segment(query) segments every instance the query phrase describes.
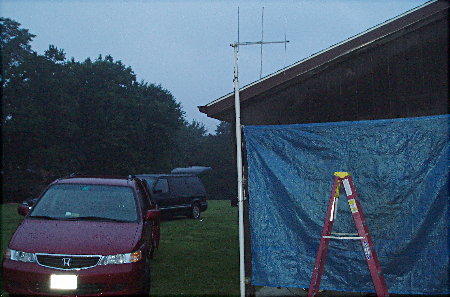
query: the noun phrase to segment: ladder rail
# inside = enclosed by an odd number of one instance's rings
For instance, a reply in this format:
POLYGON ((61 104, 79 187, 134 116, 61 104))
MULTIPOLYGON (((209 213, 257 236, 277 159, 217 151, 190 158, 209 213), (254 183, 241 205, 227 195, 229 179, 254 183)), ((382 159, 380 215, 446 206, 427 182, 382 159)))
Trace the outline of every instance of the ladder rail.
POLYGON ((374 244, 370 235, 369 231, 361 205, 356 189, 354 185, 352 176, 348 176, 346 180, 347 180, 353 195, 347 197, 348 200, 354 199, 356 205, 357 211, 355 212, 352 211, 352 216, 360 236, 364 236, 365 238, 360 240, 361 246, 364 252, 365 257, 369 270, 375 289, 377 296, 389 296, 387 285, 385 281, 375 248, 374 244))
POLYGON ((334 218, 333 214, 335 208, 336 196, 339 196, 339 192, 340 186, 338 177, 335 177, 331 193, 328 207, 322 231, 322 238, 323 238, 320 242, 318 251, 311 280, 310 285, 308 292, 308 297, 315 296, 319 289, 322 276, 330 239, 328 238, 324 238, 324 236, 328 236, 331 233, 334 222, 334 218))

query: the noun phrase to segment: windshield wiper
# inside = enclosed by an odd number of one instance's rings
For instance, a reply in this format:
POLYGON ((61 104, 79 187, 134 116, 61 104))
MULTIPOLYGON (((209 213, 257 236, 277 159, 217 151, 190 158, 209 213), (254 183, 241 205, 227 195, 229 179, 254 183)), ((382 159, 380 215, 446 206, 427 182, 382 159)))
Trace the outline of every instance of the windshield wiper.
POLYGON ((39 215, 35 216, 30 216, 30 218, 44 219, 53 220, 66 220, 75 221, 79 220, 94 221, 113 222, 119 222, 121 223, 126 222, 130 222, 131 221, 117 219, 101 217, 93 216, 73 217, 64 217, 62 218, 58 217, 54 217, 42 215, 39 215))
POLYGON ((28 216, 31 218, 45 219, 52 220, 61 220, 62 218, 48 216, 42 215, 35 215, 33 216, 28 216))
POLYGON ((101 217, 93 216, 81 216, 83 217, 78 217, 64 218, 67 220, 80 220, 93 221, 97 221, 114 222, 129 222, 131 221, 117 219, 101 217))

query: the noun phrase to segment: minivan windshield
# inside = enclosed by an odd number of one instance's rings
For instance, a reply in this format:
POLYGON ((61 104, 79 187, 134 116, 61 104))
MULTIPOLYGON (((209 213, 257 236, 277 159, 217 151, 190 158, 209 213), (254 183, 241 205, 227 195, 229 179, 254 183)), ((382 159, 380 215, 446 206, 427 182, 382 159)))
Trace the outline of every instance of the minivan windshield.
POLYGON ((132 188, 124 186, 94 185, 84 184, 57 184, 50 187, 35 206, 31 212, 30 217, 47 219, 78 220, 107 221, 130 222, 136 221, 138 217, 135 198, 132 188))

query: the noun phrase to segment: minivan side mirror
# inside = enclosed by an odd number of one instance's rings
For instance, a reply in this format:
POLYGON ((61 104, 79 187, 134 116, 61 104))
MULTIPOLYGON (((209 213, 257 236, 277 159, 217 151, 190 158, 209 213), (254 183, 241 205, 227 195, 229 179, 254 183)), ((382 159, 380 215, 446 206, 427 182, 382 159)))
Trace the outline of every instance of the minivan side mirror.
POLYGON ((30 211, 30 209, 28 205, 24 204, 19 204, 18 209, 17 209, 19 214, 22 216, 27 216, 30 211))
POLYGON ((156 209, 151 209, 153 210, 148 210, 146 213, 145 220, 148 221, 152 220, 155 221, 159 220, 160 216, 160 211, 156 209))

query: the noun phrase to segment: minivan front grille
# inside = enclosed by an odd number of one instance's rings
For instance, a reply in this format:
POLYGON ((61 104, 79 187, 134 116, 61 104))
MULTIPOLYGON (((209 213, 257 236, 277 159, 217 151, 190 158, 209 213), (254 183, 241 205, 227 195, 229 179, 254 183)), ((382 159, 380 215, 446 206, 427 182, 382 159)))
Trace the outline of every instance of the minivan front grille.
POLYGON ((100 260, 100 256, 94 255, 86 255, 88 256, 80 255, 59 255, 41 254, 37 254, 37 261, 39 265, 52 268, 67 270, 72 270, 90 268, 96 266, 100 260))

